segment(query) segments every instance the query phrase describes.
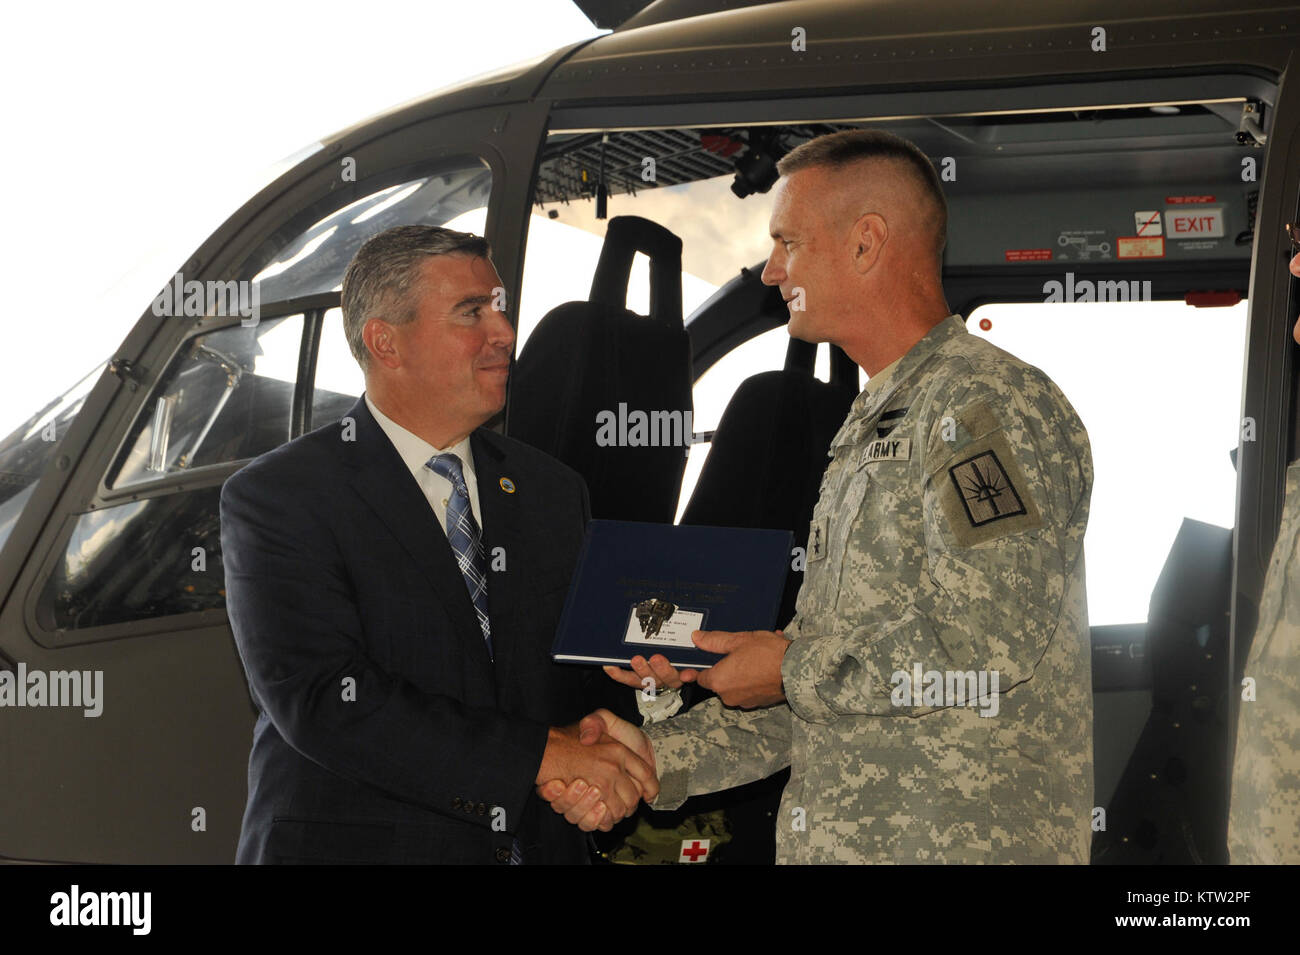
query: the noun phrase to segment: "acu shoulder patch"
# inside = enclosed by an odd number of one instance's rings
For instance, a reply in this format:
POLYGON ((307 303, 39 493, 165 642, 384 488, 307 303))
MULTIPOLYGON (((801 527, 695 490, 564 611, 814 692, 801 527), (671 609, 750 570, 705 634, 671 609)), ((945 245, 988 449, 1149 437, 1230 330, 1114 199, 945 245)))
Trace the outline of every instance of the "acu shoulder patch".
POLYGON ((985 435, 965 448, 942 466, 932 477, 950 528, 959 545, 970 546, 1042 526, 1042 519, 1027 481, 1003 433, 999 430, 985 435))

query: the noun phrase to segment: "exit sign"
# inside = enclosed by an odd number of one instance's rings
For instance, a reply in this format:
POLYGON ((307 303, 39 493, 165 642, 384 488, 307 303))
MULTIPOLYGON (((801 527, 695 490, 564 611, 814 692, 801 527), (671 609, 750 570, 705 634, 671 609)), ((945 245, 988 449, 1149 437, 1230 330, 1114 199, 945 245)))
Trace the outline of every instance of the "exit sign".
POLYGON ((1164 211, 1165 233, 1170 239, 1222 238, 1225 234, 1223 208, 1192 208, 1164 211))

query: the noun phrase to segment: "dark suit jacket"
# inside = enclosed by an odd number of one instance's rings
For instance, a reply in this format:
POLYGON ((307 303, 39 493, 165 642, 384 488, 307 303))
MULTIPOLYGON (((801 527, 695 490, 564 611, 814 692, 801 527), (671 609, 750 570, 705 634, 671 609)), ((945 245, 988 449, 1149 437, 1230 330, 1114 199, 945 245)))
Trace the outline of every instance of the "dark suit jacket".
POLYGON ((237 862, 505 863, 516 834, 530 863, 586 862, 586 839, 532 792, 550 726, 572 723, 596 706, 635 698, 594 669, 555 665, 548 654, 588 518, 587 492, 580 476, 536 449, 480 428, 471 437, 486 551, 506 566, 487 575, 494 658, 490 660, 473 607, 446 537, 420 488, 361 398, 346 417, 261 456, 226 481, 221 497, 221 529, 229 617, 258 714, 249 762, 248 799, 237 855, 237 862))

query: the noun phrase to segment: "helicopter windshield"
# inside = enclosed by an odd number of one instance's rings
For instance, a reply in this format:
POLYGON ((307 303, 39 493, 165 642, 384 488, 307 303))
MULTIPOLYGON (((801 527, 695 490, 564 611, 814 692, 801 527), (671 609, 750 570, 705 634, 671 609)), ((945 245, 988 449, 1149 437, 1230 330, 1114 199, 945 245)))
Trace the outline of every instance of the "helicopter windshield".
POLYGON ((37 483, 55 457, 55 453, 72 422, 81 409, 85 398, 105 366, 100 364, 70 389, 44 406, 0 442, 0 550, 4 546, 26 502, 33 492, 37 483))

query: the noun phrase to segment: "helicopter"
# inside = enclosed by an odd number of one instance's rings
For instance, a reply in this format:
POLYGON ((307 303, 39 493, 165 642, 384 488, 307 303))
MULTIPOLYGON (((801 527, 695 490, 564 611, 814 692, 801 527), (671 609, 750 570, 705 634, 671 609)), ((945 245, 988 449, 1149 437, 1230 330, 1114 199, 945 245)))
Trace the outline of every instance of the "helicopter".
MULTIPOLYGON (((917 143, 936 165, 951 207, 943 289, 970 329, 1048 371, 1079 410, 1092 438, 1097 476, 1087 542, 1097 800, 1105 824, 1093 831, 1093 864, 1225 863, 1228 796, 1241 680, 1300 427, 1300 368, 1287 330, 1299 308, 1283 227, 1300 214, 1300 84, 1287 84, 1300 36, 1300 5, 1273 0, 1057 0, 976 7, 953 0, 655 0, 574 0, 603 34, 408 103, 311 144, 295 165, 239 208, 183 262, 106 361, 0 441, 0 666, 16 696, 0 713, 0 860, 98 863, 230 863, 239 833, 254 712, 226 614, 217 504, 223 482, 255 457, 346 414, 365 384, 342 335, 339 285, 363 240, 393 225, 428 223, 482 233, 489 241, 518 337, 506 409, 493 426, 558 456, 587 479, 595 518, 788 528, 803 540, 827 444, 863 381, 847 355, 789 339, 781 294, 761 282, 776 161, 801 142, 838 129, 883 128, 917 143), (673 441, 594 443, 593 419, 620 407, 682 411, 673 441), (797 448, 794 483, 778 493, 771 433, 797 448), (39 696, 23 693, 33 672, 52 675, 39 696)), ((782 601, 787 620, 800 579, 793 570, 782 601)))

